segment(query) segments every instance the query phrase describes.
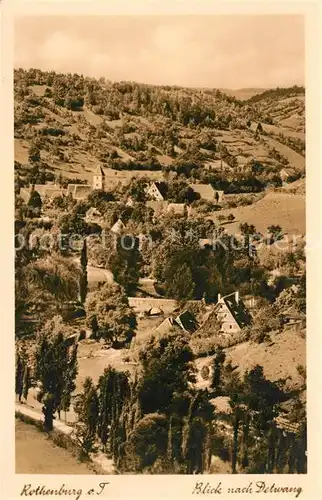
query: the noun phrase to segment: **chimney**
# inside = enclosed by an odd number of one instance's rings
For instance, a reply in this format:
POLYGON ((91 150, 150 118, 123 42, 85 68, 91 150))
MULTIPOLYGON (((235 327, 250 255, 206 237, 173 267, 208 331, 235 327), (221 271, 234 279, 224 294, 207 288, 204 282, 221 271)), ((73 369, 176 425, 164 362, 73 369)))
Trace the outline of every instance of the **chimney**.
POLYGON ((235 291, 235 300, 238 305, 239 302, 239 291, 235 291))
POLYGON ((221 298, 221 294, 219 292, 218 295, 217 302, 219 302, 221 298))

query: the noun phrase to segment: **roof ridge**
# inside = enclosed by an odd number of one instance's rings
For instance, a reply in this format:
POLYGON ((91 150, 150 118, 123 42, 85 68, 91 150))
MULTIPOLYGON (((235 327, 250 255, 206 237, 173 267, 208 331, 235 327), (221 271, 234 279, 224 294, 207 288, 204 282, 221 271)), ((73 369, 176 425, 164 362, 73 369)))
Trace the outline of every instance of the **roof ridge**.
POLYGON ((101 165, 99 163, 94 173, 94 175, 98 175, 97 174, 102 176, 105 177, 105 174, 103 170, 101 165))

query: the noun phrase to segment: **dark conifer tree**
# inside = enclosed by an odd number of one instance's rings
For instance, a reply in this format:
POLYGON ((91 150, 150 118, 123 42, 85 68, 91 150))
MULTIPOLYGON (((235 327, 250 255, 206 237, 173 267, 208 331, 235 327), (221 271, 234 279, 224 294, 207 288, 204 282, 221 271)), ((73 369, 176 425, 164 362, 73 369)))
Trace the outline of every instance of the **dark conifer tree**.
MULTIPOLYGON (((41 384, 42 388, 38 399, 43 402, 43 411, 45 418, 44 427, 47 432, 53 430, 53 423, 54 413, 60 409, 66 385, 66 381, 68 378, 67 373, 71 373, 71 362, 75 366, 77 361, 73 351, 70 357, 70 349, 62 332, 52 335, 43 331, 37 345, 35 360, 35 377, 41 384)), ((72 375, 76 377, 76 369, 72 375)))
POLYGON ((87 253, 87 247, 86 238, 84 238, 83 249, 82 247, 80 259, 81 267, 80 288, 80 300, 83 305, 86 299, 88 286, 87 267, 88 262, 87 253))

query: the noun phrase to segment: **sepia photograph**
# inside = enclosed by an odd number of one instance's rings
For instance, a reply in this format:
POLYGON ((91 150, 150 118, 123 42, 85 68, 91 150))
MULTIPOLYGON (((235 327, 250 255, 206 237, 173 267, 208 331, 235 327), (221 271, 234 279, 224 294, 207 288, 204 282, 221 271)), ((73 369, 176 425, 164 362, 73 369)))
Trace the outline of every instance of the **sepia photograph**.
MULTIPOLYGON (((14 151, 15 395, 15 474, 118 475, 230 475, 307 474, 306 311, 306 121, 305 16, 292 14, 171 15, 72 15, 17 16, 14 20, 14 151)), ((267 494, 267 476, 260 476, 252 491, 267 494)), ((280 489, 272 483, 270 493, 290 492, 299 495, 295 487, 280 489)), ((204 481, 194 493, 213 493, 204 481)))

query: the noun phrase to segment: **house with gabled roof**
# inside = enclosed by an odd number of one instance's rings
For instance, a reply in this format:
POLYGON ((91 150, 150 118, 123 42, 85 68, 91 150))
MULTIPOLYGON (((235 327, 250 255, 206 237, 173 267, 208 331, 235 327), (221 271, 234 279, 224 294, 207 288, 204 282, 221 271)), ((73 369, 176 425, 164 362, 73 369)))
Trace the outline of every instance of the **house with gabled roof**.
POLYGON ((80 184, 69 184, 67 190, 67 194, 71 194, 74 200, 83 200, 87 198, 90 194, 92 192, 92 188, 90 185, 80 184))
POLYGON ((146 189, 146 193, 149 197, 151 199, 157 201, 163 201, 166 199, 167 187, 166 183, 164 182, 152 182, 146 189))
POLYGON ((213 202, 220 203, 222 202, 224 193, 222 190, 215 190, 211 184, 189 184, 189 186, 195 193, 200 195, 200 199, 213 202))
POLYGON ((165 318, 164 320, 155 330, 155 334, 158 336, 165 336, 169 334, 171 332, 175 330, 180 331, 180 328, 172 316, 165 318))
POLYGON ((238 291, 222 297, 219 293, 217 302, 210 314, 208 314, 206 322, 201 326, 203 326, 214 318, 218 324, 221 332, 226 333, 235 333, 248 326, 252 323, 252 317, 248 309, 240 298, 238 291))
POLYGON ((179 325, 181 329, 188 333, 192 333, 197 330, 198 326, 198 324, 194 314, 187 310, 186 310, 182 312, 175 318, 175 322, 179 325))
POLYGON ((117 235, 121 235, 125 228, 125 225, 121 219, 118 219, 115 223, 111 228, 110 231, 117 235))
POLYGON ((42 200, 46 199, 53 199, 56 197, 62 196, 66 194, 66 190, 62 188, 58 185, 50 183, 46 184, 40 185, 37 184, 30 187, 24 187, 20 189, 20 195, 25 202, 28 203, 31 195, 32 191, 38 192, 42 200))

